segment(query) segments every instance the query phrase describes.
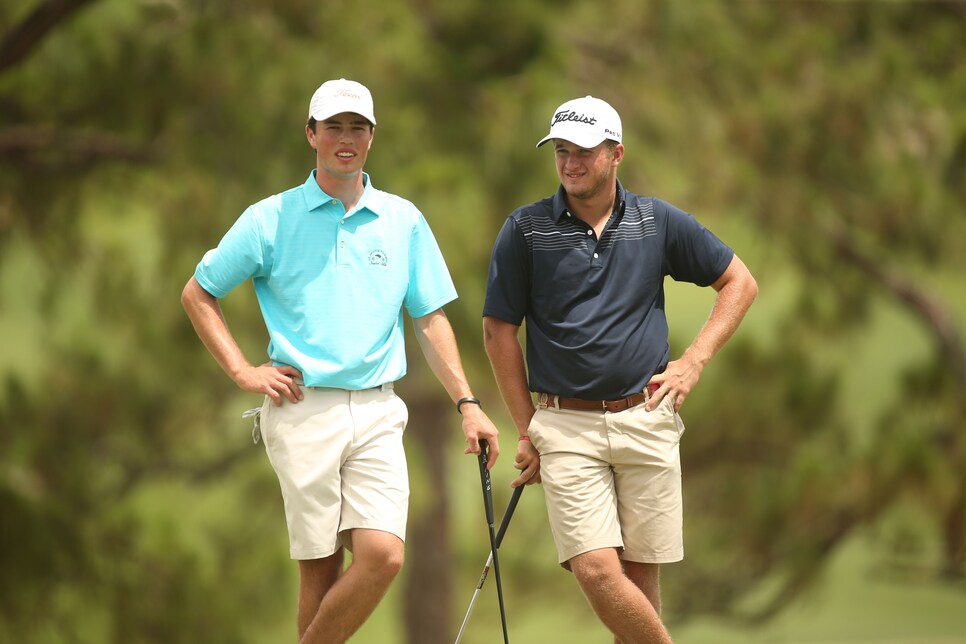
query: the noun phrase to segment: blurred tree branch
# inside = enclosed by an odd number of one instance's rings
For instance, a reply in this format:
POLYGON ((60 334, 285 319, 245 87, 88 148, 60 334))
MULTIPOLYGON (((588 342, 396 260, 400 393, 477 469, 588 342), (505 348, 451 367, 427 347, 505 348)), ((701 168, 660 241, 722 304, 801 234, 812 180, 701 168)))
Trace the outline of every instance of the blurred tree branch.
POLYGON ((0 72, 16 64, 29 55, 32 50, 43 41, 47 34, 59 24, 71 17, 74 13, 93 0, 49 0, 41 3, 20 22, 5 33, 0 40, 0 72))
POLYGON ((844 229, 844 227, 827 233, 828 239, 840 258, 844 260, 871 279, 888 293, 903 303, 917 315, 934 337, 960 389, 966 394, 966 348, 958 332, 955 318, 949 310, 922 289, 917 287, 914 282, 889 269, 887 265, 869 256, 860 249, 857 240, 844 229))
POLYGON ((130 143, 116 136, 101 132, 96 132, 65 135, 52 127, 42 126, 16 126, 0 130, 0 158, 10 158, 22 162, 36 161, 56 149, 57 159, 62 163, 65 159, 78 166, 87 166, 98 161, 121 161, 131 163, 149 163, 156 158, 155 152, 148 147, 130 143))
POLYGON ((205 484, 227 475, 241 463, 250 458, 253 451, 252 445, 243 442, 242 445, 203 462, 183 462, 176 457, 160 460, 154 459, 137 463, 133 458, 118 459, 125 464, 123 477, 112 491, 115 502, 120 502, 135 490, 137 486, 151 479, 165 478, 180 480, 192 484, 205 484))

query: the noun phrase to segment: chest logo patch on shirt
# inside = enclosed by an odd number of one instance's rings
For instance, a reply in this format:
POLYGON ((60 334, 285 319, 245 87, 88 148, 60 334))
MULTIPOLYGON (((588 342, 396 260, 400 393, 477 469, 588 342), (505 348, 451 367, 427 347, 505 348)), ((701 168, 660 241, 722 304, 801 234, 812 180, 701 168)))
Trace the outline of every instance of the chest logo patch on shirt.
POLYGON ((368 260, 370 265, 375 266, 387 266, 388 260, 385 250, 377 249, 370 252, 368 260))

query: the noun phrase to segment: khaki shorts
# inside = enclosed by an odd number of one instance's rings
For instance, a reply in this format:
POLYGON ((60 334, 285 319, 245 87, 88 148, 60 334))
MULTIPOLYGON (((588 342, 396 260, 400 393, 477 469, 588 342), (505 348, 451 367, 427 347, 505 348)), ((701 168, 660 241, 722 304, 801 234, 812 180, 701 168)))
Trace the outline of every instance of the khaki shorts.
POLYGON ((541 457, 541 473, 548 515, 560 563, 567 567, 567 562, 577 555, 597 549, 613 547, 618 549, 622 560, 645 563, 668 563, 683 559, 683 514, 679 444, 685 427, 666 396, 655 410, 647 412, 642 404, 618 413, 563 410, 553 407, 537 409, 529 428, 531 440, 541 457))
POLYGON ((361 391, 302 387, 304 398, 295 405, 284 399, 280 408, 267 398, 260 411, 260 428, 267 455, 278 477, 283 498, 290 542, 290 557, 299 560, 323 558, 335 553, 341 545, 351 548, 347 531, 357 528, 385 531, 404 539, 407 521, 409 490, 408 472, 402 440, 409 411, 390 385, 361 391))

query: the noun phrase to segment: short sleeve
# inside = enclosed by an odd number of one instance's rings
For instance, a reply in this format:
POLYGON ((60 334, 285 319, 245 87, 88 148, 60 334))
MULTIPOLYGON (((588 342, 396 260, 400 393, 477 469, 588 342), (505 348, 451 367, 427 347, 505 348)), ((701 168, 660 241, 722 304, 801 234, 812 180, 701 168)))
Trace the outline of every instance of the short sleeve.
POLYGON ((422 317, 440 308, 457 298, 457 293, 439 246, 428 224, 421 213, 417 213, 410 237, 409 287, 403 303, 412 318, 422 317))
POLYGON ((525 317, 530 297, 531 273, 530 251, 526 239, 515 218, 510 217, 505 222, 495 241, 488 270, 487 285, 483 315, 495 317, 515 325, 520 325, 525 317))
POLYGON ((262 273, 264 268, 264 249, 258 221, 252 208, 248 208, 223 237, 216 248, 207 251, 197 266, 195 272, 195 278, 202 287, 216 298, 222 298, 241 283, 262 273))

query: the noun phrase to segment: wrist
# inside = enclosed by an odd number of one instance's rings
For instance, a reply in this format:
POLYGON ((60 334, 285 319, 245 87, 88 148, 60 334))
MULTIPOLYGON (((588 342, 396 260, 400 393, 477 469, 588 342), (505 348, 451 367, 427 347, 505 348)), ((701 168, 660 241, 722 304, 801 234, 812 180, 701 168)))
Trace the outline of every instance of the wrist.
POLYGON ((244 378, 245 374, 254 367, 246 362, 241 362, 228 365, 224 369, 228 375, 236 384, 240 384, 244 378))
POLYGON ((680 360, 687 363, 692 368, 702 370, 710 360, 712 358, 706 352, 699 350, 696 346, 691 346, 685 351, 680 360))
POLYGON ((456 403, 456 407, 458 412, 462 415, 463 413, 462 409, 463 405, 470 404, 478 406, 481 410, 482 406, 481 402, 478 398, 471 396, 467 396, 459 399, 456 403))
POLYGON ((531 440, 529 436, 527 435, 521 435, 520 437, 519 435, 518 441, 524 441, 531 442, 531 440))

